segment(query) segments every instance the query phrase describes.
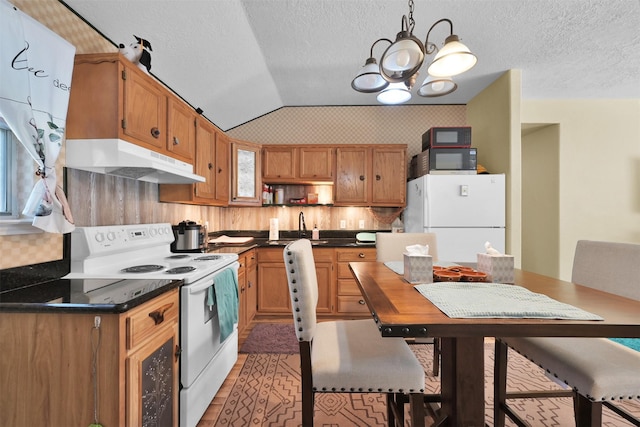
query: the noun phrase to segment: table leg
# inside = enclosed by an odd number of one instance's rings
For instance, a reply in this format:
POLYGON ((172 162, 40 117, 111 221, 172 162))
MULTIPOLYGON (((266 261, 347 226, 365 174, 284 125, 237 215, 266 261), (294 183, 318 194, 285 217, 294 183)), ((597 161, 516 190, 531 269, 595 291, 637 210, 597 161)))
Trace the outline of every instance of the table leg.
POLYGON ((485 408, 484 391, 484 339, 480 337, 472 337, 470 338, 441 338, 441 379, 442 401, 442 412, 448 416, 445 425, 460 427, 484 427, 484 412, 485 408))

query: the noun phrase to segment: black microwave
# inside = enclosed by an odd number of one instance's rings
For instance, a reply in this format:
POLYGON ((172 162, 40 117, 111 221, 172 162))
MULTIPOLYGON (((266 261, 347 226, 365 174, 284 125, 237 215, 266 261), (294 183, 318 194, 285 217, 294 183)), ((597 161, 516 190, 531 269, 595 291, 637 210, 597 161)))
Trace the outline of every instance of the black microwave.
POLYGON ((471 145, 471 127, 432 127, 422 135, 422 151, 432 148, 469 148, 471 145))
POLYGON ((434 148, 424 151, 421 159, 423 163, 422 167, 426 166, 428 170, 426 173, 435 174, 441 173, 444 174, 477 174, 477 148, 469 148, 434 148))

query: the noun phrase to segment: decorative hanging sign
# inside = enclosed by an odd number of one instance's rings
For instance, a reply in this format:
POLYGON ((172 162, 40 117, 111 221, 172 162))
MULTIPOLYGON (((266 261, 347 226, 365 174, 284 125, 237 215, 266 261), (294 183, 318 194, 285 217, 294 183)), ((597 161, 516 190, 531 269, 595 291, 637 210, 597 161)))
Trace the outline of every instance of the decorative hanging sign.
POLYGON ((37 174, 40 178, 35 185, 22 214, 34 217, 33 226, 52 233, 68 233, 74 230, 73 219, 62 188, 57 185, 55 165, 64 141, 64 134, 74 60, 75 47, 37 21, 22 12, 5 0, 0 0, 0 115, 37 164, 37 174))

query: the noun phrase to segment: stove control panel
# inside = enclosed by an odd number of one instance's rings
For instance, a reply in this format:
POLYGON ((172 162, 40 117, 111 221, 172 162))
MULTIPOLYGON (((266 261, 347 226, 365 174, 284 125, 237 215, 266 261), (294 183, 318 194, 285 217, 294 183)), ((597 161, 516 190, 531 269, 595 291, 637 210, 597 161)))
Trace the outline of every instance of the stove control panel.
POLYGON ((87 227, 77 227, 71 234, 71 258, 75 260, 113 253, 119 253, 141 249, 168 245, 174 241, 171 225, 167 223, 160 223, 156 224, 122 225, 87 227))

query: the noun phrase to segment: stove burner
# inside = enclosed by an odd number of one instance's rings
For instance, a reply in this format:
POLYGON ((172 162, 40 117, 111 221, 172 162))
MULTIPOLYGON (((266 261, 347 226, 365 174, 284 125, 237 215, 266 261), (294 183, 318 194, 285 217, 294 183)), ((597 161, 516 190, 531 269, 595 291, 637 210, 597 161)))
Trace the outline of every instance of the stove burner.
POLYGON ((168 256, 167 259, 180 259, 189 258, 190 256, 191 255, 183 254, 180 254, 176 255, 168 256))
POLYGON ((134 266, 122 269, 121 272, 126 273, 145 273, 149 272, 158 271, 164 269, 165 267, 161 265, 155 265, 149 264, 151 265, 142 265, 134 266))
POLYGON ((194 260, 197 261, 205 261, 218 260, 222 258, 222 256, 220 255, 206 255, 208 256, 203 256, 195 258, 194 260))
POLYGON ((170 274, 178 274, 187 273, 195 270, 197 268, 190 266, 182 266, 178 267, 172 268, 166 271, 165 273, 170 274))

